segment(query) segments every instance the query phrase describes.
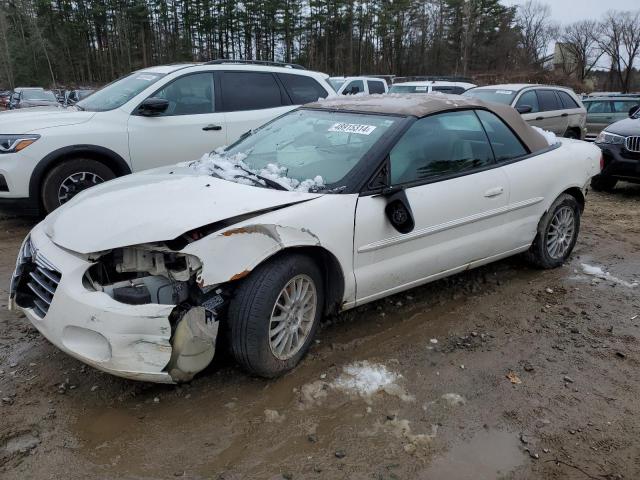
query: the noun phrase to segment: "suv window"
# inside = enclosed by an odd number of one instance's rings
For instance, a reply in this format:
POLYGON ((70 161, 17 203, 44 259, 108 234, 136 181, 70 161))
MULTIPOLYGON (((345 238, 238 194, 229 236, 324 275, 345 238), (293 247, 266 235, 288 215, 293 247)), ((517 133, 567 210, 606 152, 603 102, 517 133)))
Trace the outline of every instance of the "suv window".
POLYGON ((303 104, 316 101, 320 98, 326 98, 328 94, 316 80, 308 76, 292 74, 278 73, 277 75, 282 82, 289 95, 293 104, 303 104))
POLYGON ((532 109, 530 113, 536 113, 540 111, 539 103, 538 98, 534 90, 529 90, 521 95, 516 104, 516 108, 523 106, 530 106, 532 109))
POLYGON ((561 110, 562 107, 556 94, 554 90, 537 90, 538 99, 540 108, 540 111, 548 111, 561 110))
POLYGON ((163 116, 169 116, 203 114, 211 113, 214 111, 213 80, 213 75, 208 72, 199 73, 186 75, 175 80, 164 87, 152 96, 169 100, 169 106, 163 116))
POLYGON ((254 110, 279 107, 283 105, 280 88, 273 74, 268 72, 250 72, 246 71, 228 72, 230 71, 221 73, 220 85, 222 92, 222 106, 224 111, 235 111, 254 110))
POLYGON ((347 95, 360 93, 364 92, 364 82, 361 80, 353 80, 347 85, 343 91, 343 95, 347 95))
POLYGON ((611 113, 611 101, 591 101, 586 104, 587 109, 588 113, 592 114, 605 113, 611 113))
POLYGON ((559 90, 555 93, 557 93, 562 103, 564 109, 571 109, 580 108, 578 104, 575 101, 568 93, 564 91, 559 90))
POLYGON ((368 80, 370 81, 367 81, 369 92, 371 94, 384 94, 385 92, 384 85, 382 81, 374 81, 368 80))
POLYGON ((494 114, 490 112, 478 109, 477 113, 484 127, 494 152, 495 157, 497 161, 507 161, 527 154, 528 152, 519 139, 503 121, 494 114))
POLYGON ((494 159, 490 145, 481 123, 475 113, 470 110, 438 114, 417 120, 401 138, 390 153, 391 181, 392 185, 420 181, 435 177, 444 176, 477 169, 493 163, 494 159))
POLYGON ((460 94, 464 93, 464 88, 456 86, 432 86, 432 91, 435 92, 439 92, 459 95, 460 94))

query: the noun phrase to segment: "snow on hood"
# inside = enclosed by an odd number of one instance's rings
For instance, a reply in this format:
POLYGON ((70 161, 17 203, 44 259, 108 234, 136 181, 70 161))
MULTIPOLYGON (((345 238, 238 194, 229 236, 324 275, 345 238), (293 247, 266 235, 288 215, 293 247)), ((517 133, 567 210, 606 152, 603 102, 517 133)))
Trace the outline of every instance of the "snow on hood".
POLYGON ((80 194, 48 216, 44 221, 45 232, 58 246, 83 254, 87 254, 120 247, 172 239, 192 229, 218 221, 256 211, 306 201, 322 195, 317 193, 290 192, 240 184, 201 174, 189 166, 173 166, 160 168, 126 176, 92 188, 80 194))
POLYGON ((226 154, 223 147, 204 155, 200 160, 190 165, 198 172, 210 175, 217 175, 226 180, 249 185, 265 185, 265 181, 259 177, 266 178, 275 182, 290 191, 305 192, 321 190, 325 185, 323 178, 319 176, 301 181, 286 176, 286 168, 272 163, 259 170, 251 169, 244 161, 248 155, 244 153, 238 153, 231 155, 226 154))
POLYGON ((25 109, 8 110, 0 113, 0 130, 4 133, 18 134, 36 132, 42 129, 69 125, 73 125, 85 122, 89 120, 96 114, 95 112, 81 111, 74 107, 65 108, 53 107, 34 107, 25 109))

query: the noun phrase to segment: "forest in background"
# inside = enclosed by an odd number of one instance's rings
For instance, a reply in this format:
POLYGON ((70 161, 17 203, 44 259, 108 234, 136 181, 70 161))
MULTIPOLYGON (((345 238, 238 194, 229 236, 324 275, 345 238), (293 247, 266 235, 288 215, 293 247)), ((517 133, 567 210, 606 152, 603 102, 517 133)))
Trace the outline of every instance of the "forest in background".
POLYGON ((160 64, 228 58, 294 62, 330 74, 458 75, 476 78, 487 83, 503 80, 538 81, 549 76, 549 46, 554 41, 563 42, 562 54, 570 58, 554 73, 579 86, 604 58, 611 71, 604 80, 613 89, 629 90, 634 84, 635 64, 640 54, 640 12, 610 12, 605 18, 559 26, 551 20, 549 6, 536 0, 531 0, 522 7, 509 7, 496 0, 67 0, 0 0, 0 84, 9 88, 20 85, 100 85, 139 68, 160 64))

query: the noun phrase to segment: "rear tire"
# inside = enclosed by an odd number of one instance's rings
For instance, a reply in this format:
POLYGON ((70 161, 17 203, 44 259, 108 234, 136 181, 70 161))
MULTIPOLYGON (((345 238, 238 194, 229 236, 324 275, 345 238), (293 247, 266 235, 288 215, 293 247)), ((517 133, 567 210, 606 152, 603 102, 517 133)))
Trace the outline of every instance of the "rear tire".
POLYGON ((538 232, 529 250, 526 255, 528 260, 537 267, 548 269, 559 267, 568 259, 574 247, 578 237, 580 226, 581 207, 573 196, 566 194, 561 194, 541 219, 538 225, 538 232))
POLYGON ((597 175, 591 179, 591 187, 596 191, 600 191, 609 192, 613 191, 617 183, 617 179, 601 175, 597 175))
POLYGON ((93 159, 75 158, 64 162, 56 166, 47 173, 42 185, 42 199, 44 208, 46 213, 50 213, 61 205, 70 200, 78 193, 90 187, 112 179, 116 177, 113 171, 102 163, 93 159))
POLYGON ((580 140, 580 135, 578 131, 572 128, 567 130, 564 136, 565 138, 576 139, 580 140))
POLYGON ((239 286, 229 306, 228 315, 230 333, 231 349, 236 360, 247 372, 268 378, 277 377, 294 368, 305 355, 314 339, 322 314, 324 302, 323 277, 319 268, 311 258, 300 254, 290 254, 277 257, 257 267, 239 286), (287 298, 299 298, 299 302, 292 301, 287 307, 287 298), (291 335, 291 348, 287 347, 291 335))

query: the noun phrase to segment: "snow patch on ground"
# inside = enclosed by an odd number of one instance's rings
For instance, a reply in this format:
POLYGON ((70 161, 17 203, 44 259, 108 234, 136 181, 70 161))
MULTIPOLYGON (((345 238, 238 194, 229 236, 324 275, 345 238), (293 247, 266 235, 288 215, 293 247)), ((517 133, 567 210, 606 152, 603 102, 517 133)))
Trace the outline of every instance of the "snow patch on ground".
POLYGON ((542 135, 550 146, 554 145, 559 142, 558 141, 556 134, 552 132, 545 130, 535 126, 532 126, 532 128, 542 135))
POLYGON ((367 361, 355 362, 344 367, 343 372, 331 385, 335 388, 346 393, 358 395, 366 399, 378 392, 383 392, 397 396, 403 400, 408 401, 412 401, 413 397, 408 394, 396 383, 402 376, 387 369, 384 365, 378 364, 372 364, 367 361))
POLYGON ((446 393, 441 396, 442 400, 444 400, 448 405, 453 406, 461 406, 465 404, 466 403, 466 399, 462 396, 456 393, 446 393))
POLYGON ((264 178, 270 180, 291 191, 302 192, 307 192, 324 188, 325 184, 323 178, 319 176, 301 181, 286 176, 286 168, 273 163, 267 164, 265 168, 257 170, 251 168, 244 161, 248 155, 244 153, 238 153, 231 155, 226 154, 223 149, 217 149, 213 152, 206 154, 198 161, 191 163, 191 167, 201 174, 216 175, 226 180, 247 185, 266 185, 264 178))
POLYGON ((639 286, 638 282, 628 282, 618 278, 605 271, 602 267, 586 264, 582 263, 581 266, 584 273, 588 275, 593 276, 602 280, 608 281, 622 285, 628 288, 634 288, 639 286))

